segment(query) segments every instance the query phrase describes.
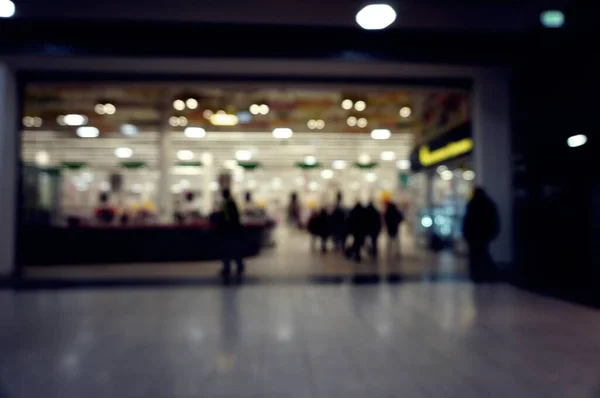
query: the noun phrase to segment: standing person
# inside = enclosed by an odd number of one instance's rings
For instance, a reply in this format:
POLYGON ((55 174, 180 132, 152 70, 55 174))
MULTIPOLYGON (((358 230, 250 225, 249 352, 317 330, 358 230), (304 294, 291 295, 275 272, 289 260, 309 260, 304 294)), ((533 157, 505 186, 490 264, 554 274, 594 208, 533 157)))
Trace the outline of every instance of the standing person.
POLYGON ((374 205, 371 200, 365 210, 366 232, 370 239, 371 247, 370 253, 373 258, 376 258, 378 255, 378 238, 381 232, 382 226, 381 215, 374 205))
POLYGON ((357 262, 361 262, 361 251, 367 234, 365 224, 365 209, 360 202, 357 202, 353 209, 350 212, 348 219, 348 231, 353 237, 353 244, 346 252, 347 257, 353 257, 357 262))
POLYGON ((221 271, 222 275, 226 277, 230 274, 231 260, 235 261, 238 274, 242 274, 245 269, 242 254, 242 245, 241 241, 243 237, 243 228, 240 221, 240 214, 237 206, 232 197, 229 189, 223 189, 222 194, 223 200, 220 213, 217 218, 217 231, 221 244, 221 251, 223 267, 221 271))
POLYGON ((318 234, 321 240, 321 249, 322 253, 327 253, 327 242, 330 235, 330 217, 325 207, 323 207, 320 212, 318 217, 319 221, 318 226, 318 234))
POLYGON ((387 232, 388 238, 388 244, 387 248, 389 257, 392 257, 394 251, 396 257, 400 257, 400 242, 398 237, 400 224, 404 219, 404 215, 398 208, 395 203, 389 202, 386 210, 384 214, 384 220, 387 232))
POLYGON ((496 238, 500 231, 500 223, 497 208, 494 202, 487 194, 483 188, 477 187, 474 191, 473 198, 468 202, 463 225, 463 235, 468 245, 469 251, 469 271, 471 279, 475 282, 479 282, 492 279, 494 275, 494 263, 489 250, 490 243, 496 238))
POLYGON ((335 208, 330 217, 331 231, 332 236, 335 249, 336 250, 344 253, 346 249, 346 239, 347 235, 346 226, 346 215, 341 203, 341 196, 338 195, 338 199, 335 208))

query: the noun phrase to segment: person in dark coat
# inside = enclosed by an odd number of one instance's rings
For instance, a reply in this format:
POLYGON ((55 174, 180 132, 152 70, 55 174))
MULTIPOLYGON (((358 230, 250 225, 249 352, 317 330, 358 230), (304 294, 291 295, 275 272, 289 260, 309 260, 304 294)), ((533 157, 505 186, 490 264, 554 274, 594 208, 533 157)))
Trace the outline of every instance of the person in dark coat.
POLYGON ((223 201, 219 212, 215 220, 216 222, 217 235, 219 236, 221 244, 221 250, 223 265, 221 272, 223 276, 228 276, 230 272, 231 263, 232 259, 236 263, 238 274, 242 274, 245 269, 242 254, 243 250, 241 242, 243 237, 243 229, 240 218, 240 214, 237 205, 231 196, 230 189, 224 189, 222 193, 223 201))
POLYGON ((388 244, 387 248, 389 257, 396 256, 400 256, 400 243, 398 237, 400 225, 404 219, 404 215, 398 208, 395 203, 391 202, 387 204, 387 208, 384 214, 384 220, 387 233, 388 237, 388 244))
POLYGON ((357 202, 353 209, 350 212, 347 223, 347 232, 353 236, 353 244, 346 252, 347 257, 353 257, 358 263, 361 259, 361 252, 367 233, 366 222, 365 209, 360 202, 357 202))
POLYGON ((490 243, 496 238, 500 231, 500 223, 497 208, 494 202, 487 194, 483 188, 478 187, 475 190, 472 198, 467 205, 466 212, 463 223, 463 235, 468 245, 469 251, 469 271, 471 279, 475 282, 480 282, 494 278, 494 263, 489 250, 490 243))
POLYGON ((347 236, 346 225, 346 214, 342 206, 340 197, 339 196, 337 201, 336 206, 332 213, 330 217, 331 230, 331 234, 333 239, 335 249, 343 253, 346 249, 346 240, 347 236))
POLYGON ((381 232, 382 226, 381 214, 374 205, 371 201, 365 210, 365 214, 366 228, 367 236, 369 236, 371 245, 370 249, 370 253, 372 257, 376 258, 378 254, 378 238, 381 232))
POLYGON ((311 249, 315 250, 316 243, 317 239, 321 239, 321 250, 324 254, 327 250, 327 240, 329 236, 330 232, 330 223, 329 216, 326 209, 324 208, 318 212, 315 211, 311 216, 308 223, 308 230, 312 237, 311 240, 311 249))

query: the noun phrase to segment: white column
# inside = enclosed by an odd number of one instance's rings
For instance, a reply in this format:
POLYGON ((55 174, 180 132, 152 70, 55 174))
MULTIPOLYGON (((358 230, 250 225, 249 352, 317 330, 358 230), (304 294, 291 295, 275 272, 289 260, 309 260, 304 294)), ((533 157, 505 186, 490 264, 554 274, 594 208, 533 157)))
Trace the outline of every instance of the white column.
POLYGON ((160 132, 159 145, 159 172, 160 170, 158 185, 158 200, 159 218, 161 222, 172 222, 173 218, 173 205, 171 189, 172 180, 171 172, 172 164, 171 155, 172 149, 170 131, 169 127, 164 125, 160 132))
POLYGON ((10 276, 15 268, 16 222, 16 214, 17 210, 16 203, 17 190, 16 180, 18 153, 17 139, 18 135, 17 128, 17 97, 15 76, 7 66, 0 63, 0 193, 0 278, 10 276))
POLYGON ((214 180, 214 160, 212 154, 209 152, 205 152, 202 154, 203 174, 202 201, 202 206, 201 210, 204 215, 208 215, 212 210, 213 204, 213 192, 211 189, 211 184, 214 180))
POLYGON ((513 259, 512 195, 511 135, 510 122, 509 91, 509 72, 502 70, 492 70, 481 73, 475 81, 473 104, 473 133, 475 146, 474 151, 475 168, 477 185, 484 187, 492 199, 496 202, 499 211, 501 226, 501 233, 492 246, 492 253, 496 261, 500 264, 509 264, 513 259))

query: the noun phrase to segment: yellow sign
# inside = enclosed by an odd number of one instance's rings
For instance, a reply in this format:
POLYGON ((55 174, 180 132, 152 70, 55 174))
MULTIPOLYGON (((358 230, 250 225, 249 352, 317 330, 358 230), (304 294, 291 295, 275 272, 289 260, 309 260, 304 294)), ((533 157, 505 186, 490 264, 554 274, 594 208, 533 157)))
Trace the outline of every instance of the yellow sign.
POLYGON ((419 150, 419 161, 423 167, 427 167, 467 153, 471 151, 473 147, 473 140, 470 138, 465 138, 460 141, 452 142, 443 147, 430 152, 429 147, 427 146, 422 146, 419 150))

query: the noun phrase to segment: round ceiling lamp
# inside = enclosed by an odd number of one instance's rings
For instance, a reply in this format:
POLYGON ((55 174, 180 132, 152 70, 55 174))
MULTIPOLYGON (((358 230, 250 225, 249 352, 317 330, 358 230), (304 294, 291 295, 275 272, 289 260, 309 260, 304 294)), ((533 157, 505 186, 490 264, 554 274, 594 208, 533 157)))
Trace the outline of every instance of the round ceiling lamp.
POLYGON ((16 8, 14 2, 10 0, 0 0, 0 18, 10 18, 14 16, 16 11, 16 8))
POLYGON ((410 117, 412 113, 412 109, 406 105, 399 110, 399 115, 404 118, 406 118, 410 117))
POLYGON ((356 15, 356 23, 362 28, 366 30, 379 30, 384 29, 391 25, 396 19, 396 12, 392 7, 386 4, 371 4, 360 10, 356 15))

